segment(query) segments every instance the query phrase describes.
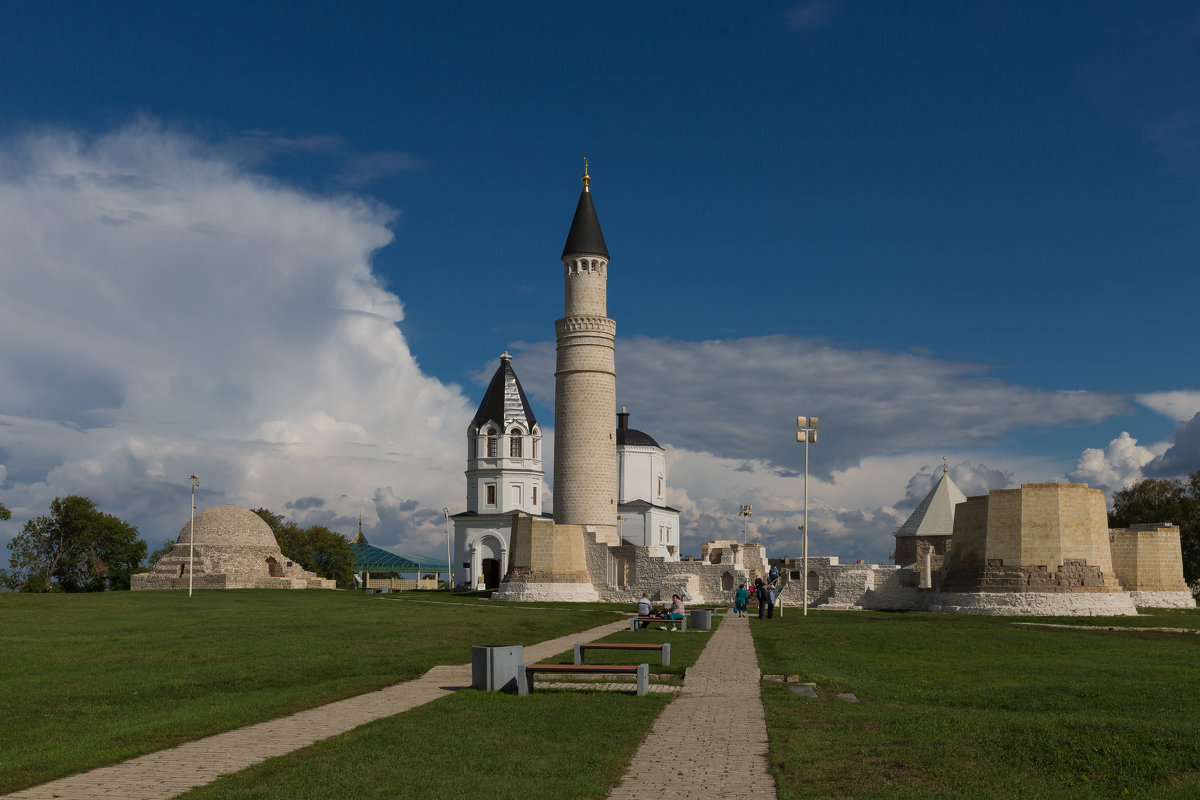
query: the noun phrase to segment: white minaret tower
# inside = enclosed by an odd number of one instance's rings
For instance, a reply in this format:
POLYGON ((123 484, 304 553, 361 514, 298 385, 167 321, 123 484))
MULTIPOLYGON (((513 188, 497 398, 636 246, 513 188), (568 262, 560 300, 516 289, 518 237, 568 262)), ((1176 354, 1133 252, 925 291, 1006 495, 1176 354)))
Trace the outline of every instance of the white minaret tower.
POLYGON ((565 284, 565 316, 555 322, 557 349, 553 491, 554 521, 559 524, 574 524, 594 528, 600 540, 618 544, 617 503, 618 496, 615 417, 615 321, 606 316, 606 284, 609 255, 589 190, 589 178, 586 160, 583 187, 562 256, 565 284))

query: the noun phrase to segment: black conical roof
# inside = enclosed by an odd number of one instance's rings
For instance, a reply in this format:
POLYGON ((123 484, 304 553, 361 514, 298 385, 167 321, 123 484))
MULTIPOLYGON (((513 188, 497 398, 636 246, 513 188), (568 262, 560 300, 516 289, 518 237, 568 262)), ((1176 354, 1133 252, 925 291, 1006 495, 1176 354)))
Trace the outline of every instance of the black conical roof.
POLYGON ((569 233, 563 250, 562 257, 579 254, 591 254, 609 258, 609 254, 589 190, 585 187, 581 194, 569 233))
POLYGON ((501 356, 501 363, 491 380, 472 422, 477 426, 487 422, 495 422, 503 426, 512 421, 521 421, 530 431, 535 426, 536 420, 519 381, 511 365, 511 357, 506 353, 501 356))

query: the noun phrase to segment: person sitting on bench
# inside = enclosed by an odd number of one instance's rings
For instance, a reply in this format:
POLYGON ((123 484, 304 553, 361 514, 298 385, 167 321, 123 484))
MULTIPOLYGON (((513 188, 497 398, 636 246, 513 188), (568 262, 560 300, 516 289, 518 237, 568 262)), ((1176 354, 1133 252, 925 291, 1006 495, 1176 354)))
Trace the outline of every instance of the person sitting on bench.
MULTIPOLYGON (((672 605, 667 608, 663 618, 672 621, 681 621, 684 619, 685 607, 683 602, 678 594, 672 594, 672 605)), ((678 631, 680 626, 673 624, 665 627, 670 631, 678 631)))
MULTIPOLYGON (((637 613, 639 617, 648 617, 652 615, 653 611, 653 607, 647 592, 643 592, 642 596, 637 603, 637 613)), ((649 623, 644 621, 640 623, 640 628, 646 628, 649 623)))

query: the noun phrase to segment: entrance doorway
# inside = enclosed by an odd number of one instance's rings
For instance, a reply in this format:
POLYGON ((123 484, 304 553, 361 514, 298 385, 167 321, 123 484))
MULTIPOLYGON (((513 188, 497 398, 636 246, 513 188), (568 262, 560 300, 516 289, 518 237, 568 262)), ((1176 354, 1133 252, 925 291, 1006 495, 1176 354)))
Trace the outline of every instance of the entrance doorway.
POLYGON ((492 558, 483 558, 481 564, 481 568, 484 579, 485 588, 490 590, 498 588, 500 581, 500 563, 498 559, 492 558))

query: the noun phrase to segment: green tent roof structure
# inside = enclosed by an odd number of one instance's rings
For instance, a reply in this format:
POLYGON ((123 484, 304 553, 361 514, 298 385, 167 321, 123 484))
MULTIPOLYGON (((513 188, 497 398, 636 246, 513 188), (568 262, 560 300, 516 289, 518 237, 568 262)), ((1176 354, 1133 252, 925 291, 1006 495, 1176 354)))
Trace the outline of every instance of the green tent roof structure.
POLYGON ((408 554, 389 548, 381 548, 356 539, 350 546, 354 557, 354 572, 359 573, 365 572, 388 573, 434 573, 438 572, 445 573, 448 565, 444 560, 440 562, 430 557, 408 554))

